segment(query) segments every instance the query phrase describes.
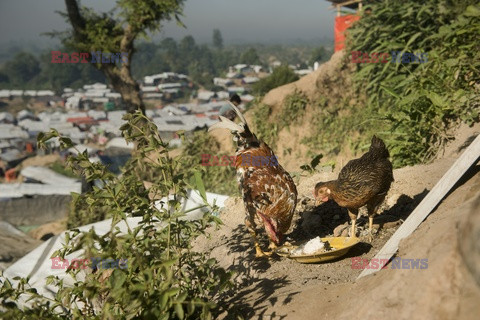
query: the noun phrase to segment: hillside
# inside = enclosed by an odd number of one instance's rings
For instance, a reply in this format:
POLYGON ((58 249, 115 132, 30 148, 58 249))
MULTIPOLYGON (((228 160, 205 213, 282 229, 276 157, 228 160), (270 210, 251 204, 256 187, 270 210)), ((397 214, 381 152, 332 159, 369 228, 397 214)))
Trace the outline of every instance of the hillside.
MULTIPOLYGON (((236 278, 237 294, 231 298, 231 308, 235 308, 247 319, 311 319, 356 319, 360 318, 381 319, 393 314, 400 319, 418 319, 421 313, 423 319, 475 319, 480 310, 477 303, 480 298, 480 287, 475 286, 472 276, 466 268, 459 250, 459 243, 469 239, 462 236, 465 225, 480 213, 478 209, 480 196, 480 165, 471 168, 451 192, 410 237, 402 240, 397 257, 428 260, 428 268, 424 270, 403 270, 387 269, 359 280, 355 280, 362 270, 352 268, 352 257, 371 259, 448 169, 468 144, 480 132, 480 124, 471 127, 463 126, 455 132, 455 139, 448 145, 444 154, 431 164, 406 167, 394 170, 395 181, 381 210, 382 214, 374 219, 374 226, 380 229, 371 246, 366 243, 359 244, 341 260, 320 264, 302 264, 283 258, 269 260, 255 259, 250 237, 243 225, 244 214, 243 204, 240 198, 230 198, 224 212, 220 216, 224 224, 219 231, 212 231, 211 238, 196 242, 197 249, 210 253, 224 267, 237 272, 236 278)), ((299 195, 298 213, 290 230, 290 237, 296 240, 331 235, 338 225, 347 225, 349 220, 345 210, 331 203, 313 209, 311 202, 311 193, 316 182, 336 178, 338 171, 331 173, 321 173, 301 179, 298 185, 299 195)), ((360 224, 359 229, 364 231, 365 217, 360 224)))
MULTIPOLYGON (((271 112, 266 125, 273 127, 276 117, 280 117, 286 99, 296 92, 305 95, 308 100, 305 110, 304 115, 298 118, 296 123, 279 130, 274 149, 282 165, 289 171, 300 171, 299 166, 311 161, 312 155, 308 153, 310 148, 301 140, 311 136, 315 124, 312 120, 314 115, 319 112, 318 100, 328 101, 328 104, 333 106, 349 95, 354 95, 351 89, 351 69, 342 68, 343 51, 334 54, 329 61, 323 64, 315 71, 301 78, 297 81, 275 88, 266 94, 260 104, 270 106, 271 112)), ((217 130, 211 133, 221 145, 223 151, 234 152, 235 150, 230 133, 223 130, 217 130)), ((339 163, 348 159, 353 154, 348 145, 344 145, 338 155, 328 157, 339 163)), ((255 129, 254 113, 260 108, 256 105, 246 112, 245 116, 250 125, 255 129)), ((327 152, 320 145, 314 150, 315 154, 327 152)), ((261 132, 255 131, 259 138, 264 139, 261 132)))
MULTIPOLYGON (((264 98, 262 102, 272 108, 271 118, 279 116, 288 96, 298 92, 305 95, 308 100, 304 115, 288 128, 282 128, 278 133, 278 140, 275 151, 283 166, 288 170, 295 171, 299 171, 300 165, 307 163, 311 160, 312 156, 307 154, 309 147, 302 142, 302 139, 309 137, 314 131, 315 123, 312 121, 315 115, 320 113, 319 108, 322 108, 317 103, 322 99, 332 105, 338 103, 343 99, 354 93, 351 89, 351 69, 342 70, 342 60, 344 56, 344 50, 334 54, 329 61, 323 64, 315 71, 303 77, 295 82, 282 86, 270 91, 264 98), (293 150, 291 153, 287 150, 293 150)), ((347 145, 341 147, 342 152, 332 158, 338 163, 344 161, 352 155, 351 151, 347 145)), ((326 152, 320 144, 316 149, 312 148, 316 154, 326 152)), ((247 113, 247 120, 252 115, 253 110, 247 113)))

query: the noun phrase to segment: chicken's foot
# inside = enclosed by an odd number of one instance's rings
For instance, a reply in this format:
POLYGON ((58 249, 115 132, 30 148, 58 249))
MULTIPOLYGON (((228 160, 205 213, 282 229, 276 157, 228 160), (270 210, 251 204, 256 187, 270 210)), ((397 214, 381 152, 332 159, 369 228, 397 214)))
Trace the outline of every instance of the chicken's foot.
POLYGON ((249 232, 253 239, 256 252, 256 256, 257 258, 267 256, 269 256, 273 253, 271 252, 264 252, 261 248, 257 238, 257 234, 256 233, 255 228, 248 218, 246 220, 245 218, 245 223, 249 232))
POLYGON ((267 256, 269 256, 273 253, 269 252, 264 252, 261 248, 257 238, 256 232, 254 231, 250 231, 250 233, 253 239, 256 252, 256 256, 257 258, 267 256))

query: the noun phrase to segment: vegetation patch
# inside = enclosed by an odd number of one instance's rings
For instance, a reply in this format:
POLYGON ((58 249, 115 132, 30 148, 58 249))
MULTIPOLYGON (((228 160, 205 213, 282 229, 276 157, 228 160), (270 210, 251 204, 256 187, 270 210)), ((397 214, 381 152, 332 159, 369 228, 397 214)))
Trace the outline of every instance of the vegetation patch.
POLYGON ((266 143, 272 148, 275 148, 276 143, 278 135, 278 124, 274 121, 273 123, 268 121, 272 112, 271 106, 264 104, 260 104, 256 106, 253 112, 253 122, 254 132, 258 138, 263 140, 266 143))
POLYGON ((295 90, 295 92, 285 98, 282 110, 278 120, 279 120, 280 128, 288 128, 292 124, 298 124, 303 117, 308 103, 308 98, 301 91, 295 90))
MULTIPOLYGON (((308 107, 303 121, 309 121, 313 129, 300 141, 309 148, 307 155, 313 157, 321 152, 327 159, 348 148, 353 154, 367 151, 372 134, 376 134, 384 139, 391 154, 395 168, 433 160, 450 138, 449 131, 460 123, 472 124, 479 121, 480 105, 480 48, 476 39, 480 31, 480 6, 473 0, 454 2, 445 0, 419 1, 408 0, 407 2, 384 1, 373 1, 364 8, 371 9, 371 13, 364 12, 361 19, 348 29, 348 40, 345 58, 336 76, 316 84, 320 92, 308 97, 308 107), (400 62, 351 64, 351 51, 370 52, 422 52, 427 53, 427 63, 404 63, 400 62)), ((286 101, 296 102, 284 105, 285 120, 269 119, 278 124, 279 129, 288 126, 303 104, 298 102, 303 99, 289 97, 286 101)), ((267 117, 262 117, 261 124, 266 132, 273 124, 265 124, 267 117)), ((260 117, 263 110, 257 110, 260 117)))
POLYGON ((238 184, 237 184, 235 167, 231 165, 231 161, 226 165, 225 161, 220 160, 218 163, 214 162, 213 157, 217 157, 221 159, 225 156, 230 157, 236 155, 222 152, 220 144, 207 132, 202 130, 194 133, 191 137, 185 138, 185 145, 182 160, 183 165, 188 166, 197 166, 201 165, 201 172, 206 191, 233 196, 239 195, 238 184), (208 161, 203 160, 202 155, 210 155, 208 161))
POLYGON ((265 95, 267 93, 271 90, 278 87, 298 80, 299 78, 290 67, 286 65, 282 65, 274 69, 272 73, 268 77, 263 78, 252 86, 253 91, 256 95, 261 96, 265 95))
POLYGON ((423 1, 410 0, 406 2, 385 1, 373 4, 370 9, 376 14, 365 14, 349 31, 349 44, 346 51, 377 52, 424 52, 428 54, 428 63, 413 63, 359 64, 354 79, 358 92, 364 92, 369 98, 367 104, 370 110, 386 117, 389 121, 388 143, 395 167, 430 161, 450 138, 447 133, 450 128, 461 122, 471 124, 479 120, 480 97, 478 84, 480 79, 480 53, 477 38, 480 31, 480 6, 476 0, 453 2, 445 0, 423 1))
MULTIPOLYGON (((168 143, 163 142, 158 133, 157 127, 139 112, 125 115, 127 122, 121 129, 125 138, 137 146, 131 161, 120 177, 113 176, 103 164, 90 162, 85 152, 68 158, 69 168, 79 175, 83 175, 87 181, 100 180, 103 186, 81 196, 92 212, 97 205, 108 207, 106 214, 112 218, 111 230, 104 235, 97 234, 93 229, 84 232, 74 229, 66 234, 64 247, 53 254, 52 258, 58 257, 63 259, 74 251, 83 250, 85 259, 109 259, 127 261, 126 266, 105 270, 100 269, 90 272, 90 266, 85 270, 79 268, 66 269, 67 280, 73 281, 73 286, 57 276, 48 276, 47 285, 54 286, 56 292, 52 298, 44 297, 28 284, 28 278, 16 278, 11 281, 2 277, 0 281, 0 303, 2 307, 2 318, 9 319, 163 319, 211 319, 222 312, 228 312, 228 307, 222 302, 228 289, 232 286, 231 274, 219 267, 216 260, 192 249, 192 243, 199 235, 206 235, 206 228, 211 225, 217 225, 221 222, 210 213, 219 210, 208 206, 204 187, 198 166, 184 166, 179 157, 170 157, 168 143), (188 188, 196 188, 206 203, 194 209, 208 208, 202 218, 194 220, 186 219, 182 207, 181 198, 188 198, 188 188), (147 191, 138 174, 145 169, 159 173, 147 191), (143 217, 136 227, 129 224, 127 218, 134 215, 143 217), (170 198, 154 206, 150 198, 153 194, 153 199, 170 198), (120 234, 119 224, 127 225, 126 233, 120 234), (25 298, 31 302, 27 305, 20 305, 19 300, 25 298)), ((62 149, 73 147, 71 140, 53 131, 38 136, 40 146, 53 137, 59 137, 62 149)))

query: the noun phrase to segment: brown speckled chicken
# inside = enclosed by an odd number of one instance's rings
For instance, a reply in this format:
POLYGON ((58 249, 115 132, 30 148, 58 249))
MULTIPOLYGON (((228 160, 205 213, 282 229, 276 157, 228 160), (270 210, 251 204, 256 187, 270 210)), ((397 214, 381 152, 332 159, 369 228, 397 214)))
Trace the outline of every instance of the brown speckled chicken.
POLYGON ((348 209, 349 215, 352 221, 351 236, 356 236, 356 231, 355 226, 359 208, 366 204, 369 218, 369 234, 370 242, 372 239, 372 230, 373 218, 379 206, 384 199, 391 185, 394 180, 393 176, 392 165, 388 159, 389 153, 383 141, 375 136, 373 136, 369 151, 359 158, 350 161, 342 168, 337 179, 332 181, 318 183, 315 187, 314 194, 317 204, 333 199, 339 205, 348 209))
POLYGON ((245 223, 254 240, 257 257, 272 254, 275 248, 282 243, 284 234, 289 229, 295 209, 297 200, 297 190, 292 178, 278 162, 276 156, 267 144, 257 138, 250 130, 245 119, 233 103, 232 108, 242 122, 237 124, 224 117, 220 116, 220 122, 211 126, 208 131, 219 128, 230 129, 238 145, 236 153, 236 164, 237 178, 245 206, 246 214, 245 223), (258 243, 256 229, 257 224, 263 225, 270 240, 269 252, 263 252, 258 243))

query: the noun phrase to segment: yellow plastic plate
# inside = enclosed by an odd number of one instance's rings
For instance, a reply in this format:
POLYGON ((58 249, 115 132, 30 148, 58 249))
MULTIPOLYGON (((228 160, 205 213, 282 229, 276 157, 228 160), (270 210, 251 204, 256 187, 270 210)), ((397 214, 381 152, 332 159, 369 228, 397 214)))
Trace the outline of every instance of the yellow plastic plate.
POLYGON ((321 241, 324 242, 328 241, 332 249, 332 250, 311 255, 297 255, 293 256, 289 254, 301 244, 297 245, 283 246, 277 249, 277 254, 297 261, 301 263, 315 263, 328 261, 336 259, 346 254, 350 248, 360 242, 360 239, 355 237, 326 237, 321 239, 321 241))

